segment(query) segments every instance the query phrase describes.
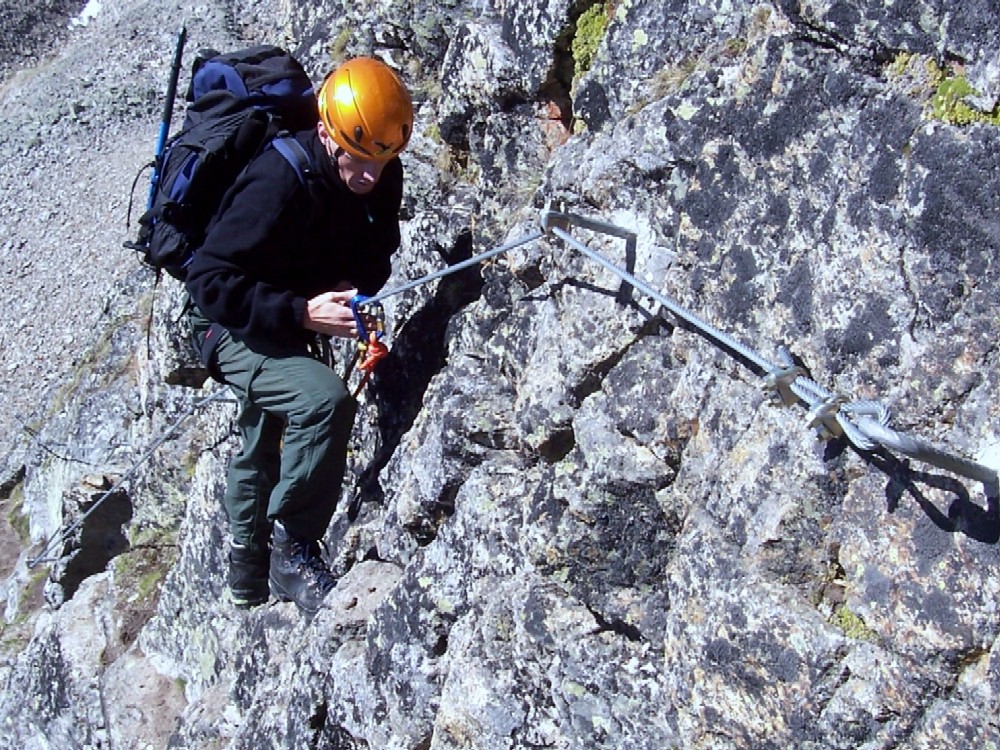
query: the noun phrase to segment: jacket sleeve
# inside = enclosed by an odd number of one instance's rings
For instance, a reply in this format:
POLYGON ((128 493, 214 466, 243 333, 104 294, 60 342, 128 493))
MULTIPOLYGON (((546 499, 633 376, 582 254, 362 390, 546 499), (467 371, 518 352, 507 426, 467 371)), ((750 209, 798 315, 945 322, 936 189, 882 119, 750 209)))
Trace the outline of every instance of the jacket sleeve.
POLYGON ((288 250, 285 246, 294 234, 293 228, 303 222, 304 210, 308 208, 308 198, 293 171, 279 154, 270 149, 253 161, 226 195, 203 245, 196 253, 187 275, 186 286, 193 301, 208 318, 223 325, 239 338, 280 342, 301 339, 305 332, 301 325, 307 300, 286 289, 276 287, 267 280, 273 277, 267 271, 274 256, 288 250))

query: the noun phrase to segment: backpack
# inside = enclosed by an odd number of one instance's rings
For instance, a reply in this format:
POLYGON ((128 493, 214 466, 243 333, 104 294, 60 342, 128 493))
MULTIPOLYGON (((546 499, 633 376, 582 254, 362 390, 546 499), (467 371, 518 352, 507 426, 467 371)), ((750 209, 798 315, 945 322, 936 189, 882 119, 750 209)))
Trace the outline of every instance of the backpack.
POLYGON ((188 105, 182 130, 166 142, 162 152, 151 165, 154 169, 148 208, 140 218, 137 241, 123 243, 139 253, 141 259, 159 273, 165 271, 182 282, 195 252, 202 243, 226 192, 250 161, 265 148, 272 146, 289 162, 304 185, 313 169, 305 148, 292 137, 290 132, 315 127, 319 113, 312 83, 300 64, 289 53, 277 47, 264 45, 223 55, 211 50, 200 53, 194 64, 186 98, 188 105))

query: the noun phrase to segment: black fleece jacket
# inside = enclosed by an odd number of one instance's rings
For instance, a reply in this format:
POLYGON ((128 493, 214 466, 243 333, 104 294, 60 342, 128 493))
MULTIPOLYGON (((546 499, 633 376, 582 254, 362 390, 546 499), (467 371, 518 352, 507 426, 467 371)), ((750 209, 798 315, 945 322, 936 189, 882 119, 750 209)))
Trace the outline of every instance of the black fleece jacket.
POLYGON ((270 355, 300 351, 315 335, 302 326, 307 300, 346 281, 364 294, 373 295, 384 285, 391 271, 390 258, 400 244, 399 211, 402 195, 403 171, 398 157, 387 164, 374 190, 365 196, 356 195, 345 184, 314 129, 294 134, 310 156, 314 169, 303 186, 291 165, 272 147, 257 156, 227 193, 202 245, 188 269, 185 286, 200 311, 255 351, 270 355))

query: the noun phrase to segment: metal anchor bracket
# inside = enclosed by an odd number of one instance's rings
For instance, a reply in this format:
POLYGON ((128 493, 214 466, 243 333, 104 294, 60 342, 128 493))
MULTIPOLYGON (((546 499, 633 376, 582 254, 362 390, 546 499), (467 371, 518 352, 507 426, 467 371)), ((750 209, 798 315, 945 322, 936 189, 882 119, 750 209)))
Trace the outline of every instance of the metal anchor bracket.
POLYGON ((547 232, 557 228, 568 232, 571 226, 575 226, 592 231, 621 238, 626 240, 626 259, 630 262, 634 261, 637 241, 637 234, 616 225, 581 216, 576 214, 545 209, 541 214, 541 225, 543 230, 547 232))
MULTIPOLYGON (((541 212, 540 221, 543 232, 555 232, 558 237, 559 232, 569 233, 571 225, 595 232, 620 238, 625 240, 625 253, 626 267, 631 268, 635 267, 636 257, 637 234, 619 226, 571 213, 557 211, 547 208, 541 212)), ((619 274, 622 284, 617 294, 618 302, 625 302, 630 298, 634 285, 630 280, 619 274)))

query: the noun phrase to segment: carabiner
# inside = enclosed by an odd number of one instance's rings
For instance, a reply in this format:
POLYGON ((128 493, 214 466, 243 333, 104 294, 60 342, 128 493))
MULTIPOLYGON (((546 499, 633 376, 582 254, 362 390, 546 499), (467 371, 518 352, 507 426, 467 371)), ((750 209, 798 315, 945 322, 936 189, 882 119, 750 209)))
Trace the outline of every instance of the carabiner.
POLYGON ((376 340, 381 340, 385 334, 385 315, 383 306, 379 302, 373 303, 369 302, 370 297, 359 294, 350 299, 350 305, 355 319, 359 341, 367 346, 373 334, 376 340), (367 307, 366 313, 375 320, 375 331, 369 331, 360 310, 362 306, 367 307))

